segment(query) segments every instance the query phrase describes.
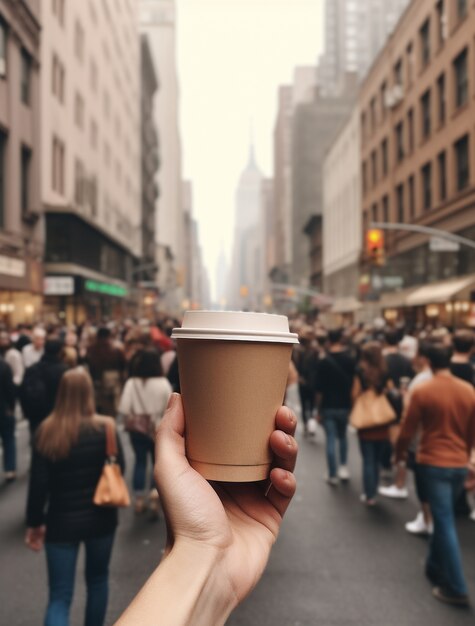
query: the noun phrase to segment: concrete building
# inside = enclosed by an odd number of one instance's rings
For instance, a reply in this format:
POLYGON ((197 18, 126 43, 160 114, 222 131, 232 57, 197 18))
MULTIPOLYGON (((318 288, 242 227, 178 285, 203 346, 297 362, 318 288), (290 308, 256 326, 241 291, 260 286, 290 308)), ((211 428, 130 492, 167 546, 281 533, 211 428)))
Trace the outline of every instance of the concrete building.
POLYGON ((259 283, 258 278, 261 272, 260 256, 262 252, 260 248, 261 238, 261 190, 262 176, 255 159, 254 148, 251 146, 248 164, 241 174, 236 193, 234 236, 230 286, 228 298, 228 307, 237 311, 244 308, 253 309, 261 305, 257 302, 257 292, 256 287, 259 283))
POLYGON ((275 206, 274 183, 273 178, 266 178, 262 180, 261 191, 261 242, 260 247, 262 251, 259 292, 258 298, 263 308, 270 309, 272 305, 272 283, 271 278, 273 269, 276 265, 276 242, 275 238, 276 230, 276 217, 275 206))
POLYGON ((160 139, 161 164, 158 178, 160 196, 158 201, 157 224, 157 242, 161 248, 168 248, 167 255, 171 261, 175 280, 169 283, 170 276, 159 269, 158 278, 159 286, 163 295, 162 302, 164 307, 172 311, 179 311, 184 295, 185 271, 184 223, 182 194, 182 162, 178 115, 179 103, 179 91, 176 67, 176 9, 175 0, 140 0, 140 32, 148 34, 155 66, 160 77, 160 92, 155 101, 155 119, 160 139))
POLYGON ((228 261, 224 250, 224 246, 222 246, 216 264, 216 285, 215 302, 219 310, 225 310, 228 303, 228 286, 229 274, 228 261))
POLYGON ((352 313, 361 307, 358 301, 358 289, 362 248, 361 227, 361 175, 360 116, 358 107, 354 106, 352 113, 334 140, 325 157, 323 165, 323 286, 325 294, 334 298, 333 311, 340 313, 352 313))
MULTIPOLYGON (((475 81, 474 77, 475 39, 475 7, 469 2, 421 0, 411 3, 363 84, 360 95, 362 146, 363 228, 373 221, 411 224, 457 234, 475 241, 475 136, 473 122, 475 115, 475 81)), ((382 291, 380 303, 388 318, 411 316, 414 320, 438 320, 445 323, 465 323, 471 315, 475 293, 475 250, 466 247, 450 252, 446 243, 437 245, 438 252, 430 249, 428 235, 398 231, 386 235, 386 266, 373 273, 373 296, 382 291)))
POLYGON ((55 0, 42 3, 41 90, 41 122, 42 162, 41 193, 46 219, 46 270, 48 278, 45 290, 45 312, 71 322, 80 322, 88 318, 121 315, 134 305, 134 295, 131 291, 135 276, 134 271, 142 254, 141 231, 142 210, 141 181, 141 153, 140 40, 137 34, 137 5, 135 0, 91 2, 68 2, 55 0))
POLYGON ((362 79, 366 74, 369 68, 397 23, 409 0, 350 0, 325 0, 325 23, 324 27, 325 49, 319 60, 318 67, 318 84, 322 95, 340 95, 344 87, 346 73, 353 73, 362 79))
POLYGON ((323 287, 322 260, 318 262, 319 270, 310 272, 309 247, 305 231, 313 217, 322 215, 323 207, 323 180, 322 171, 325 155, 333 141, 336 133, 353 108, 355 100, 356 88, 354 76, 348 75, 346 89, 340 96, 324 97, 317 94, 313 102, 300 104, 296 108, 293 115, 292 138, 292 181, 291 185, 292 211, 292 258, 290 282, 299 286, 311 286, 321 291, 323 287))
POLYGON ((39 0, 16 2, 0 0, 0 321, 7 324, 15 324, 21 322, 33 322, 41 313, 43 282, 42 262, 44 235, 40 190, 40 13, 39 0))

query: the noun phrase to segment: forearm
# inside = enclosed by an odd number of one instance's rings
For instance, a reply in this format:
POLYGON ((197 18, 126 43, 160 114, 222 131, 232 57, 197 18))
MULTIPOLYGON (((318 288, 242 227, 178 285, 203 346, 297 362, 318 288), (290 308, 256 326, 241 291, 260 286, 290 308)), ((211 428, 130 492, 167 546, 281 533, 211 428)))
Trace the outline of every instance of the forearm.
POLYGON ((218 626, 223 625, 236 604, 234 593, 223 576, 219 574, 219 554, 217 550, 184 543, 176 545, 150 577, 128 608, 118 621, 115 626, 157 626, 162 623, 171 626, 218 626))

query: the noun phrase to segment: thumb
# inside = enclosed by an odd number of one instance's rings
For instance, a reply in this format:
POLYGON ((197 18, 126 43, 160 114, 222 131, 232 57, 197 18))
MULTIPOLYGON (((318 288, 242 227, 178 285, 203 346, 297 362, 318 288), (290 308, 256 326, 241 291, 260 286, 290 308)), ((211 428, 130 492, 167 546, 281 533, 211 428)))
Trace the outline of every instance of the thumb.
POLYGON ((161 484, 161 479, 165 476, 183 472, 190 467, 185 452, 185 441, 184 437, 185 425, 185 421, 182 400, 180 394, 173 393, 170 397, 166 411, 157 431, 155 449, 156 453, 155 472, 155 480, 160 490, 161 484))

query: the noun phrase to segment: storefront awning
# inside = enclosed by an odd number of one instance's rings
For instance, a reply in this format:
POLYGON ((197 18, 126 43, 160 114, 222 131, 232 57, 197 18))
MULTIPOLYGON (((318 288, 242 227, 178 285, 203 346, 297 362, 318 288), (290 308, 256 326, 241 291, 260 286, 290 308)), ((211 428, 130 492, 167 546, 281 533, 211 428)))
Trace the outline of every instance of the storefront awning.
POLYGON ((475 276, 473 275, 467 277, 455 279, 448 281, 426 285, 415 290, 406 298, 405 306, 421 306, 429 304, 434 304, 443 303, 451 300, 461 292, 470 286, 475 284, 475 276))
POLYGON ((333 313, 344 314, 349 313, 353 313, 361 309, 363 305, 357 298, 353 297, 346 297, 344 298, 340 298, 335 300, 332 306, 331 311, 333 313))

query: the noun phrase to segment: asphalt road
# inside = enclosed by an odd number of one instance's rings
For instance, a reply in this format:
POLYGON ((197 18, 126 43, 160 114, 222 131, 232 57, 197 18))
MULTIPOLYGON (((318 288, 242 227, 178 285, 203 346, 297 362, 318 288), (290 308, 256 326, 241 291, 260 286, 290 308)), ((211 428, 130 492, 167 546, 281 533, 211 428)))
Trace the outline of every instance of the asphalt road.
MULTIPOLYGON (((413 497, 407 502, 381 501, 376 509, 368 509, 360 504, 360 461, 356 443, 352 435, 350 465, 354 476, 347 486, 331 489, 322 481, 325 469, 322 432, 315 441, 299 440, 301 447, 297 469, 298 490, 263 578, 252 594, 235 612, 228 621, 229 626, 417 626, 428 624, 432 626, 455 626, 475 623, 474 613, 441 605, 431 597, 429 585, 422 574, 426 544, 425 540, 407 535, 403 523, 413 517, 417 509, 413 497)), ((0 487, 0 624, 11 626, 34 626, 42 624, 46 599, 46 571, 44 555, 32 553, 23 546, 23 521, 27 482, 28 452, 27 432, 21 424, 18 433, 20 478, 14 484, 0 487)), ((110 598, 107 624, 113 623, 158 562, 164 542, 165 528, 163 520, 152 522, 146 517, 135 517, 132 511, 123 511, 111 565, 110 598)), ((475 600, 475 523, 462 519, 459 523, 466 575, 475 600)), ((83 624, 84 591, 82 558, 79 563, 71 622, 71 626, 83 624)))

